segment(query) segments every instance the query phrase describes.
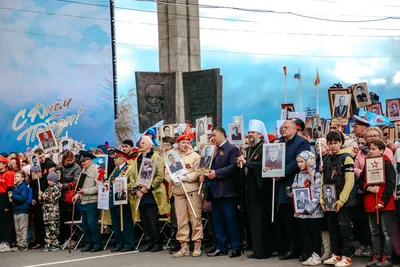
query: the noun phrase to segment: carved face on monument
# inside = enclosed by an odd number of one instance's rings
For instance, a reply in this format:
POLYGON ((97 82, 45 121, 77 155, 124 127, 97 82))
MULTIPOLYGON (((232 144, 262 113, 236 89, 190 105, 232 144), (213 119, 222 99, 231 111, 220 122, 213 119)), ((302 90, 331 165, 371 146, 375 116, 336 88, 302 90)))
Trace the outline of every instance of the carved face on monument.
POLYGON ((147 105, 146 106, 146 111, 149 113, 160 113, 163 111, 164 97, 164 85, 162 84, 149 84, 145 89, 145 97, 147 105))

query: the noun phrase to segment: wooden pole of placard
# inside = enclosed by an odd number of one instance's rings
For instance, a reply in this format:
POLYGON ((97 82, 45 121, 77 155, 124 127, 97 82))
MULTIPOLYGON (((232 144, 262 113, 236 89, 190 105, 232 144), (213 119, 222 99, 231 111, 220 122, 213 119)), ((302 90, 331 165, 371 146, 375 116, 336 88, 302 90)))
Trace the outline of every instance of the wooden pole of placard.
POLYGON ((196 219, 197 219, 197 215, 195 211, 191 201, 189 197, 186 189, 182 181, 181 184, 181 185, 183 189, 187 199, 189 203, 191 209, 196 219))
POLYGON ((378 201, 378 194, 375 194, 376 206, 376 213, 377 225, 381 224, 380 223, 379 216, 378 201))
POLYGON ((104 210, 101 210, 101 234, 105 233, 104 232, 104 221, 103 223, 104 219, 104 210))
POLYGON ((275 192, 276 180, 275 178, 271 178, 273 179, 272 194, 272 208, 271 221, 273 224, 274 220, 275 206, 275 192))
POLYGON ((120 205, 120 226, 121 232, 125 231, 123 229, 123 205, 120 205))

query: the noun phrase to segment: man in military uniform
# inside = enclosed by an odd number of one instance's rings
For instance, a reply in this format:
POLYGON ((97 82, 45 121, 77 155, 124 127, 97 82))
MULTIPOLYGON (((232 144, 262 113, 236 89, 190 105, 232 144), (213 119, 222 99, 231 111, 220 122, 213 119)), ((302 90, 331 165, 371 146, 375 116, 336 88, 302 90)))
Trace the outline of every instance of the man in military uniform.
POLYGON ((39 191, 39 197, 43 202, 43 220, 45 228, 45 245, 41 250, 45 252, 50 251, 55 251, 59 250, 59 239, 58 241, 60 218, 59 205, 59 201, 61 197, 61 190, 57 187, 58 177, 57 173, 53 172, 48 174, 47 180, 49 187, 43 192, 39 191))
POLYGON ((118 177, 127 177, 129 185, 130 179, 127 173, 128 167, 127 160, 129 156, 125 153, 121 151, 115 150, 114 160, 116 167, 111 175, 110 180, 110 195, 109 193, 110 201, 109 199, 112 224, 112 228, 114 232, 114 236, 116 241, 116 247, 110 250, 112 252, 116 252, 120 251, 123 252, 134 251, 134 241, 133 222, 131 209, 129 205, 122 205, 123 215, 122 213, 123 225, 123 234, 121 228, 121 222, 120 205, 114 205, 113 195, 114 197, 114 190, 113 180, 118 177))

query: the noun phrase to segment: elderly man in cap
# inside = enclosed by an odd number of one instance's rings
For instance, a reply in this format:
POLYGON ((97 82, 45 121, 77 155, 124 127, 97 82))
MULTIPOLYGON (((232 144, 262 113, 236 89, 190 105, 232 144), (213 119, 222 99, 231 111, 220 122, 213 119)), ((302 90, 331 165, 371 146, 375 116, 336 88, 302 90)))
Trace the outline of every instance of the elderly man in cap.
POLYGON ((157 252, 162 250, 160 236, 160 232, 158 227, 159 219, 159 215, 163 215, 170 212, 170 207, 167 200, 166 189, 163 183, 164 178, 164 161, 161 156, 157 152, 153 150, 153 144, 151 138, 147 136, 142 136, 139 146, 139 155, 133 162, 130 168, 130 173, 132 170, 132 177, 128 186, 132 187, 136 186, 137 177, 144 158, 151 159, 155 165, 155 170, 150 189, 143 185, 139 185, 138 189, 136 192, 136 197, 135 202, 140 201, 139 205, 140 219, 141 220, 145 235, 149 238, 147 245, 139 250, 141 252, 157 252))
POLYGON ((85 243, 85 247, 81 249, 81 252, 97 252, 102 250, 102 243, 100 231, 98 223, 97 203, 98 201, 98 171, 97 166, 93 163, 94 155, 86 151, 80 151, 82 167, 82 173, 80 179, 84 179, 82 188, 78 188, 78 192, 73 199, 74 204, 79 199, 81 203, 82 223, 82 228, 84 233, 85 243))
POLYGON ((109 199, 110 207, 112 224, 112 228, 114 232, 116 247, 110 250, 113 252, 117 252, 119 251, 126 252, 134 250, 134 241, 133 222, 132 213, 130 205, 122 205, 123 215, 122 213, 123 233, 121 230, 121 221, 120 206, 114 204, 114 200, 113 197, 115 193, 117 193, 113 183, 114 179, 118 177, 126 177, 128 185, 132 180, 132 175, 128 172, 129 167, 127 161, 129 155, 119 150, 115 150, 114 161, 116 166, 114 170, 109 179, 110 185, 110 201, 109 199))
POLYGON ((263 143, 268 142, 268 136, 263 122, 258 120, 250 120, 248 130, 249 147, 245 149, 246 153, 238 158, 237 163, 244 166, 239 170, 243 172, 243 184, 244 188, 246 213, 248 217, 252 243, 253 252, 246 257, 250 258, 259 259, 269 258, 274 251, 273 248, 274 240, 271 220, 272 206, 272 179, 262 178, 263 143))
POLYGON ((194 250, 192 254, 193 257, 197 257, 201 256, 201 241, 203 237, 201 214, 202 200, 201 195, 197 194, 200 184, 199 180, 200 174, 199 170, 200 158, 199 154, 195 153, 190 144, 190 138, 185 135, 181 135, 177 139, 178 148, 175 150, 179 153, 188 173, 179 177, 172 177, 167 173, 165 178, 172 186, 172 190, 175 200, 175 209, 178 226, 178 230, 175 238, 180 242, 181 248, 178 252, 173 255, 174 258, 189 256, 189 248, 188 243, 190 240, 190 233, 189 222, 191 223, 192 229, 192 241, 194 241, 194 250), (191 208, 190 204, 192 205, 196 214, 196 218, 191 208), (189 198, 187 198, 183 188, 184 186, 189 198))
POLYGON ((368 129, 370 125, 369 121, 359 116, 355 115, 354 116, 355 123, 354 130, 354 134, 357 138, 365 133, 367 129, 368 129))
POLYGON ((12 236, 13 232, 12 228, 13 224, 13 213, 11 210, 11 204, 8 200, 8 192, 11 192, 14 184, 14 180, 15 172, 8 170, 8 161, 6 157, 0 156, 0 252, 9 251, 11 250, 12 236))

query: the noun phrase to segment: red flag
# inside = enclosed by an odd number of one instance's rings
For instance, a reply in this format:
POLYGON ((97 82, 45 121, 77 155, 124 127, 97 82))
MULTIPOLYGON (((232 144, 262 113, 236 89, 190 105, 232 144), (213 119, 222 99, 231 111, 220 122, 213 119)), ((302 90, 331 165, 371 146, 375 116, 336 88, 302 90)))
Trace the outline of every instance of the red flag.
POLYGON ((287 66, 283 66, 284 75, 287 76, 287 66))

